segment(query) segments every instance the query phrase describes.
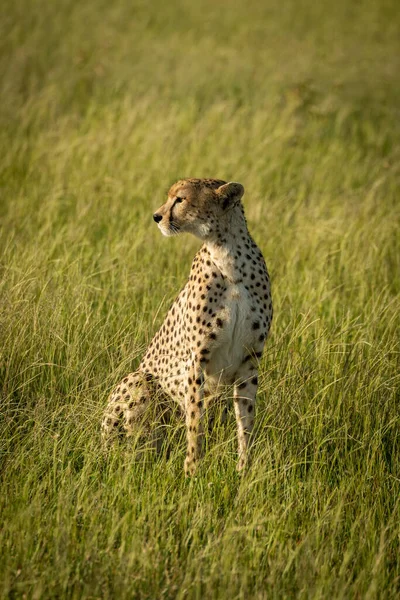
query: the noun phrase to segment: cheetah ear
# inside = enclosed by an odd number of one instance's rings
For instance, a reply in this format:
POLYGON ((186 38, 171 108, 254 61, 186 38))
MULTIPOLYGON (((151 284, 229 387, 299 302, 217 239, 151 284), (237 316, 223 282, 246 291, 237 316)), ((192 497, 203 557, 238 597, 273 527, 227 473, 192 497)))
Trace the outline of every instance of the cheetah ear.
POLYGON ((229 182, 219 187, 216 191, 220 197, 222 201, 222 207, 224 211, 232 207, 239 202, 242 197, 244 193, 244 187, 240 183, 234 182, 229 182))

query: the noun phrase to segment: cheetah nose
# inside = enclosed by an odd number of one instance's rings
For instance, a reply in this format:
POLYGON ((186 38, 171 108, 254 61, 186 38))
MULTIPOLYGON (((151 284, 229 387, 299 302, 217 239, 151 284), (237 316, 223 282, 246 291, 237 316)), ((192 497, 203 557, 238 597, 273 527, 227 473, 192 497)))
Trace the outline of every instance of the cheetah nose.
POLYGON ((153 218, 156 223, 159 223, 162 219, 162 215, 155 213, 154 215, 153 213, 153 218))

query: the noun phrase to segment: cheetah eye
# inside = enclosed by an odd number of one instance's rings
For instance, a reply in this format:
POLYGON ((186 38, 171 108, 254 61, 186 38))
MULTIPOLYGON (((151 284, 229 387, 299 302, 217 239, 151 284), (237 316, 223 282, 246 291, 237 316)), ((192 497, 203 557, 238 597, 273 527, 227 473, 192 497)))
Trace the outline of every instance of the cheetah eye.
POLYGON ((186 198, 182 197, 176 197, 175 202, 176 203, 180 203, 186 198))

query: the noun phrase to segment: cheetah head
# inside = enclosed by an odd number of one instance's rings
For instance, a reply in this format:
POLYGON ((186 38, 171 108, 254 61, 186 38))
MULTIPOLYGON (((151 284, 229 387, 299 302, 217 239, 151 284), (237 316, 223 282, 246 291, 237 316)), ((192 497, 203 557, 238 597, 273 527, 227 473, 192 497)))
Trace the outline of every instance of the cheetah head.
POLYGON ((213 179, 183 179, 172 185, 168 193, 167 201, 154 213, 153 218, 164 236, 175 235, 182 232, 189 232, 204 240, 209 239, 218 230, 218 222, 225 217, 228 212, 237 207, 242 211, 241 204, 244 188, 240 183, 232 182, 227 183, 221 180, 213 179))

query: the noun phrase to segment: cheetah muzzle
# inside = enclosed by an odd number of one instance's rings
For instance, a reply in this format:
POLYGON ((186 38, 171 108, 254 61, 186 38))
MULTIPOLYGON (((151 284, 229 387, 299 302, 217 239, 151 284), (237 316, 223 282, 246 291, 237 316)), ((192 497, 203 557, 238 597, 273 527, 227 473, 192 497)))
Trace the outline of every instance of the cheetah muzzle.
POLYGON ((234 385, 233 401, 237 425, 239 462, 237 467, 240 471, 248 462, 250 436, 254 425, 259 362, 270 327, 273 313, 269 275, 261 252, 249 233, 241 200, 244 190, 242 184, 212 179, 183 179, 174 184, 169 191, 166 202, 154 213, 153 218, 163 235, 168 236, 189 232, 201 239, 204 243, 194 258, 188 281, 169 310, 161 327, 152 340, 136 372, 128 374, 110 395, 102 424, 102 436, 107 442, 123 434, 133 436, 147 408, 158 404, 161 392, 179 403, 185 415, 187 435, 187 452, 185 462, 185 474, 190 475, 194 473, 201 455, 205 409, 223 386, 234 385))

